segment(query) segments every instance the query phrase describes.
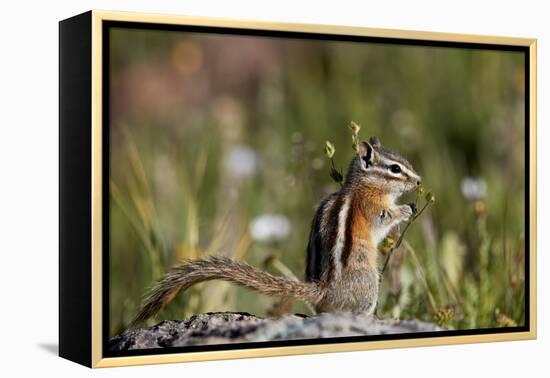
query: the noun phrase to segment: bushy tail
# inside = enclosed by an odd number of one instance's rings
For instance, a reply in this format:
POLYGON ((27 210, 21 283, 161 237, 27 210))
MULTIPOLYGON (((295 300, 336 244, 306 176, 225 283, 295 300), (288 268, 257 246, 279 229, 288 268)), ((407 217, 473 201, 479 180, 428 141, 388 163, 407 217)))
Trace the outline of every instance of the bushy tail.
POLYGON ((316 283, 296 281, 282 277, 278 277, 262 271, 248 264, 236 261, 226 257, 212 257, 203 259, 188 261, 174 267, 154 286, 144 300, 138 314, 132 322, 130 328, 138 325, 156 314, 161 308, 172 300, 181 290, 185 290, 195 284, 206 281, 218 279, 236 283, 265 294, 290 297, 314 304, 320 300, 321 294, 316 283))

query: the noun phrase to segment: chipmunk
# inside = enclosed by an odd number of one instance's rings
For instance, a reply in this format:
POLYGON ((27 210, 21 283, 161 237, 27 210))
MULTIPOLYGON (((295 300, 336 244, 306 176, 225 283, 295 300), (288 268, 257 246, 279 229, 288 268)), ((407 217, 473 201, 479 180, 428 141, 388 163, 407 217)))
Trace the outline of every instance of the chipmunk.
POLYGON ((312 304, 318 312, 350 311, 372 314, 377 304, 379 285, 379 272, 377 264, 377 247, 393 227, 410 218, 416 210, 414 205, 397 205, 396 201, 401 195, 414 189, 420 184, 420 178, 407 160, 395 153, 383 148, 376 137, 372 137, 367 141, 359 143, 356 156, 351 160, 345 182, 341 190, 328 196, 319 205, 312 223, 307 250, 307 264, 304 282, 272 275, 247 264, 224 257, 213 256, 202 259, 184 262, 172 268, 149 292, 131 326, 135 326, 153 316, 180 292, 199 282, 217 279, 233 282, 265 294, 295 298, 312 304))

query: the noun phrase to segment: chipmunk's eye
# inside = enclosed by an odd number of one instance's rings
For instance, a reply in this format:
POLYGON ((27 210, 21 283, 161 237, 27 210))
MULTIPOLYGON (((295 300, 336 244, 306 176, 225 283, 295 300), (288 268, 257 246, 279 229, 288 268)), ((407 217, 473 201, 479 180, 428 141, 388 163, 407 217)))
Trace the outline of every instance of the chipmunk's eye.
POLYGON ((393 164, 389 166, 389 169, 392 173, 397 174, 402 172, 400 171, 402 171, 400 166, 396 164, 393 164))

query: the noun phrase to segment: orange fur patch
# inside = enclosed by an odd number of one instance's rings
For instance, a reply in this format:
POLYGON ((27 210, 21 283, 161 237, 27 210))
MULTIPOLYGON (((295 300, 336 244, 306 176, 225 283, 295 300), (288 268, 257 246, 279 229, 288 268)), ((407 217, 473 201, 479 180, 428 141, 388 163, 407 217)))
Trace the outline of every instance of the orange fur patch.
POLYGON ((367 252, 366 263, 373 268, 377 268, 377 249, 372 240, 371 229, 371 225, 368 220, 369 218, 372 221, 380 211, 380 208, 372 206, 372 203, 380 203, 383 195, 381 192, 379 197, 373 202, 374 198, 370 197, 375 193, 369 190, 369 198, 361 194, 356 194, 353 199, 350 206, 351 226, 351 233, 353 237, 351 248, 351 262, 357 260, 353 254, 358 252, 357 251, 359 239, 367 243, 366 254, 367 252), (371 204, 367 209, 366 203, 371 204))

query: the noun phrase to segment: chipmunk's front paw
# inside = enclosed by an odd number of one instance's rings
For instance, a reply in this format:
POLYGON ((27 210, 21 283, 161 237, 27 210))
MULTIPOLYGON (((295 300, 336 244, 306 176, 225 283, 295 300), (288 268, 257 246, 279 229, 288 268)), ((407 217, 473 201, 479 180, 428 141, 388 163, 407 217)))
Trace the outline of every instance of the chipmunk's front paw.
POLYGON ((410 206, 412 205, 406 204, 408 205, 403 205, 399 207, 399 209, 400 217, 401 221, 408 221, 413 215, 415 213, 416 207, 410 206))

